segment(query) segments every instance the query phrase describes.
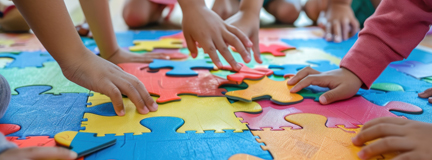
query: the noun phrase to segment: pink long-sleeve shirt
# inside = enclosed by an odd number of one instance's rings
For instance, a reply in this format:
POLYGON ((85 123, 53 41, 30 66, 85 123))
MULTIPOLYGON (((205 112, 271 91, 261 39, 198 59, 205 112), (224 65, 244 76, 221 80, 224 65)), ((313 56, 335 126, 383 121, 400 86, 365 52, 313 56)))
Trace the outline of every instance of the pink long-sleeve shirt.
POLYGON ((364 88, 369 88, 382 72, 391 62, 401 60, 408 57, 411 52, 420 42, 422 40, 429 29, 430 24, 432 24, 432 0, 383 0, 375 12, 365 23, 365 27, 359 34, 359 38, 341 62, 340 66, 349 70, 358 76, 364 83, 364 88))

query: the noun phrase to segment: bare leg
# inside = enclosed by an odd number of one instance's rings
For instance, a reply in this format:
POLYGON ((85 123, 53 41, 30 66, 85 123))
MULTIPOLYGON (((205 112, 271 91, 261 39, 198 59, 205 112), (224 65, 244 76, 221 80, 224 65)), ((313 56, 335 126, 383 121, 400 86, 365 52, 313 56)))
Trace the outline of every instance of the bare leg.
POLYGON ((300 0, 274 0, 270 2, 269 3, 265 9, 271 14, 280 22, 287 24, 293 24, 298 17, 300 13, 301 9, 301 4, 300 0))
POLYGON ((162 12, 166 5, 157 4, 149 1, 147 0, 127 0, 123 9, 123 17, 127 25, 132 28, 137 27, 141 27, 146 25, 150 23, 156 22, 161 18, 162 12))

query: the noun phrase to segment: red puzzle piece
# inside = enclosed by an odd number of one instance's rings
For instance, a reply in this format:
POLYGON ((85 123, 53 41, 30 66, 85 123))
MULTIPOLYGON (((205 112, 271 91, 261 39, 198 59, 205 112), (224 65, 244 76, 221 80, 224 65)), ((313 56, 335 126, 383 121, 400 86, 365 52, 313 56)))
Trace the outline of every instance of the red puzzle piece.
MULTIPOLYGON (((242 68, 236 73, 228 75, 227 78, 228 80, 236 82, 239 84, 245 79, 260 79, 264 77, 265 76, 269 76, 273 74, 273 70, 265 68, 256 68, 252 69, 241 63, 239 64, 242 65, 242 68)), ((228 70, 233 71, 232 67, 230 66, 223 66, 222 70, 228 70)))
POLYGON ((0 124, 0 133, 4 133, 2 134, 6 135, 16 132, 20 130, 20 126, 19 125, 11 124, 0 124))
POLYGON ((226 89, 218 88, 221 84, 238 84, 225 79, 212 75, 208 70, 204 70, 194 69, 194 71, 198 72, 198 76, 178 77, 166 76, 166 72, 170 71, 172 69, 161 69, 157 72, 151 72, 148 68, 148 64, 134 63, 125 63, 118 65, 125 71, 137 77, 146 87, 149 93, 160 96, 157 100, 158 103, 162 103, 181 99, 177 94, 191 94, 201 96, 225 96, 221 93, 226 91, 226 89))
POLYGON ((28 137, 25 139, 18 139, 18 137, 6 137, 7 140, 12 142, 18 145, 19 148, 30 147, 38 146, 51 147, 56 146, 56 143, 54 139, 53 138, 49 138, 49 136, 34 136, 32 137, 28 137))
POLYGON ((293 129, 300 129, 301 127, 286 121, 285 117, 292 114, 301 113, 309 113, 322 115, 327 117, 328 119, 326 126, 332 128, 337 128, 337 125, 345 125, 346 128, 358 128, 358 125, 361 125, 375 118, 382 117, 399 117, 389 111, 391 110, 414 113, 422 112, 422 109, 414 105, 402 102, 392 101, 383 107, 372 103, 360 96, 359 96, 346 100, 326 105, 322 105, 318 102, 316 102, 312 99, 305 99, 303 102, 290 105, 285 105, 283 106, 275 104, 269 100, 256 101, 262 106, 263 110, 260 114, 256 114, 240 112, 235 113, 238 118, 243 118, 243 122, 248 123, 249 128, 255 130, 259 130, 262 128, 272 128, 272 130, 284 130, 280 127, 293 127, 293 129))
POLYGON ((294 49, 296 48, 288 45, 273 44, 268 46, 263 44, 260 44, 260 50, 261 54, 266 53, 270 53, 274 55, 272 56, 285 56, 285 53, 282 51, 291 50, 289 49, 294 49))

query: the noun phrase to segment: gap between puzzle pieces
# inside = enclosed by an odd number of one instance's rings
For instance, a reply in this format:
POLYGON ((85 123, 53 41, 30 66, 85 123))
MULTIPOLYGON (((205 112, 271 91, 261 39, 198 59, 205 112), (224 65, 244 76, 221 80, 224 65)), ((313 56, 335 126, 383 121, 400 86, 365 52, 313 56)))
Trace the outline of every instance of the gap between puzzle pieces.
POLYGON ((248 124, 250 130, 259 130, 263 128, 272 128, 272 130, 281 130, 282 127, 291 127, 294 129, 299 129, 300 127, 292 123, 285 121, 284 118, 289 115, 300 113, 307 113, 323 115, 328 118, 326 126, 332 128, 337 128, 337 125, 343 125, 348 128, 354 128, 367 122, 370 120, 381 117, 399 117, 389 111, 398 111, 410 113, 420 113, 424 110, 414 105, 397 101, 390 102, 383 107, 372 103, 360 96, 356 96, 347 100, 341 101, 326 105, 321 105, 320 103, 310 99, 306 99, 300 103, 285 106, 277 105, 268 100, 256 101, 261 105, 263 112, 256 114, 250 113, 236 112, 235 115, 243 120, 241 121, 248 124))
POLYGON ((303 97, 296 93, 291 93, 290 90, 293 86, 287 84, 288 79, 284 81, 277 81, 271 80, 266 75, 263 79, 257 80, 243 80, 249 86, 247 89, 228 92, 224 95, 231 99, 239 100, 247 102, 250 102, 254 100, 262 99, 266 99, 270 97, 272 102, 283 105, 297 103, 302 101, 303 97))
POLYGON ((242 132, 248 129, 246 125, 240 122, 233 112, 241 112, 239 111, 254 113, 261 112, 262 110, 259 104, 252 102, 253 103, 237 102, 232 104, 224 97, 200 97, 185 95, 181 96, 182 100, 169 103, 160 104, 156 112, 150 112, 144 115, 138 113, 134 104, 127 98, 123 98, 125 109, 125 116, 116 116, 111 104, 109 97, 98 93, 94 93, 93 97, 89 97, 90 108, 99 108, 93 110, 102 112, 85 113, 83 118, 86 119, 81 124, 85 129, 80 132, 96 133, 100 136, 104 136, 106 134, 111 134, 122 135, 126 133, 134 133, 136 136, 145 132, 150 132, 150 130, 139 123, 142 119, 153 117, 158 117, 162 116, 177 117, 184 119, 185 123, 176 131, 180 133, 185 133, 185 131, 195 131, 198 133, 204 133, 205 130, 214 130, 218 133, 223 132, 223 130, 234 130, 234 132, 242 132), (101 111, 111 110, 110 114, 101 111), (109 102, 111 105, 102 105, 109 102), (103 108, 107 106, 107 110, 103 108))
POLYGON ((168 69, 160 69, 156 72, 150 71, 147 64, 133 63, 126 63, 118 65, 126 72, 131 74, 135 76, 145 85, 147 90, 150 94, 160 96, 157 100, 158 103, 164 103, 166 102, 180 100, 179 94, 191 94, 201 96, 225 96, 221 93, 227 91, 222 88, 218 88, 222 85, 230 84, 235 85, 235 82, 231 82, 225 79, 212 75, 209 71, 205 70, 198 70, 192 71, 197 73, 197 76, 180 77, 166 76, 166 72, 167 73, 171 71, 168 69))
POLYGON ((173 69, 167 72, 166 73, 167 76, 196 76, 199 74, 195 71, 191 69, 206 69, 210 70, 215 69, 215 65, 207 63, 207 61, 203 60, 195 60, 181 61, 177 61, 163 60, 155 59, 151 64, 150 62, 149 68, 153 70, 166 68, 170 68, 173 69))
MULTIPOLYGON (((357 154, 361 149, 361 147, 354 146, 351 139, 360 131, 360 128, 355 129, 333 128, 329 128, 325 127, 326 117, 313 114, 295 114, 283 118, 288 122, 301 126, 301 129, 292 129, 288 127, 283 131, 272 131, 268 128, 266 128, 262 131, 252 131, 253 135, 261 137, 256 141, 266 144, 266 146, 262 146, 263 149, 270 151, 274 159, 308 159, 312 160, 331 159, 359 159, 357 154), (351 132, 346 132, 347 130, 351 132)), ((387 155, 374 157, 373 159, 387 158, 391 158, 393 154, 385 154, 387 155)))
POLYGON ((240 153, 244 153, 267 159, 272 159, 272 157, 268 151, 263 151, 260 146, 261 144, 256 141, 254 136, 249 132, 234 133, 232 130, 226 130, 222 133, 216 133, 213 131, 206 131, 203 133, 196 133, 193 131, 187 131, 184 133, 175 132, 186 122, 183 119, 175 117, 151 117, 139 121, 142 126, 148 127, 151 131, 150 133, 144 133, 140 135, 125 134, 124 136, 107 135, 104 137, 95 137, 98 138, 113 138, 117 139, 117 143, 113 146, 100 151, 94 154, 87 156, 85 160, 114 159, 120 160, 141 159, 223 159, 227 159, 231 156, 240 153))

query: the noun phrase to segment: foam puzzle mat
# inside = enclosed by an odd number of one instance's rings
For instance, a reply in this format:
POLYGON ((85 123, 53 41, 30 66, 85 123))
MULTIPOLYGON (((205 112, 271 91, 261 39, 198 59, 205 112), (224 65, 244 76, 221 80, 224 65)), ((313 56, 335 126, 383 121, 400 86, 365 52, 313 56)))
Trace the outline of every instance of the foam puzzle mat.
MULTIPOLYGON (((264 64, 254 62, 244 63, 240 55, 231 48, 233 57, 244 66, 239 72, 234 71, 220 55, 224 68, 217 69, 206 54, 201 49, 196 59, 190 56, 181 32, 176 30, 131 31, 116 33, 118 42, 121 47, 138 54, 165 52, 172 55, 172 60, 156 60, 151 63, 129 63, 117 64, 123 70, 137 77, 145 86, 159 106, 158 111, 143 115, 138 113, 134 105, 127 97, 123 97, 126 115, 121 117, 116 115, 109 97, 86 89, 66 79, 63 75, 59 66, 32 34, 0 34, 0 74, 6 78, 11 86, 12 96, 8 109, 0 121, 0 132, 6 134, 7 140, 16 143, 19 147, 42 146, 64 146, 69 147, 83 155, 80 159, 90 160, 193 159, 235 160, 252 159, 358 159, 357 153, 362 148, 352 145, 351 140, 360 130, 363 124, 372 119, 380 117, 397 117, 432 123, 432 106, 427 99, 418 98, 417 94, 432 87, 432 73, 424 68, 432 65, 432 53, 416 48, 407 59, 393 63, 385 69, 369 90, 360 90, 357 95, 347 100, 326 105, 322 105, 317 101, 319 96, 329 89, 316 86, 308 87, 297 93, 289 93, 290 87, 285 83, 291 76, 307 65, 322 72, 338 68, 340 61, 357 40, 357 35, 341 43, 326 42, 322 37, 324 33, 318 28, 294 28, 260 29, 261 56, 264 64)), ((84 37, 81 39, 88 49, 98 54, 98 49, 93 39, 84 37)), ((378 159, 391 159, 396 154, 386 154, 374 158, 378 159)))

